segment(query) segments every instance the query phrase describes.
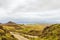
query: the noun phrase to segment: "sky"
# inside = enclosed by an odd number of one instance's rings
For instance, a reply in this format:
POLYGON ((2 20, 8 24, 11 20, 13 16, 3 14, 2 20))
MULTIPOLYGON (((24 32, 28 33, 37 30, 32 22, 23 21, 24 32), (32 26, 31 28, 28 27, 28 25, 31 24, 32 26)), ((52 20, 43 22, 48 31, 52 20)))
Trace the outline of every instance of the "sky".
POLYGON ((0 22, 2 22, 5 23, 3 22, 13 21, 17 23, 60 23, 60 0, 0 0, 0 22))

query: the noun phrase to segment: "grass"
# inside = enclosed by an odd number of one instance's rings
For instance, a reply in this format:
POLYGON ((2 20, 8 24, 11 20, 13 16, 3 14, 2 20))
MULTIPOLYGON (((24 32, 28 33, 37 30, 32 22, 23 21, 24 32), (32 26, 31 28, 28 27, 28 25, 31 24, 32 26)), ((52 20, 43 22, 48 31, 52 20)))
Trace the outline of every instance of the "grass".
MULTIPOLYGON (((30 40, 60 40, 59 38, 60 36, 60 24, 54 24, 48 27, 47 26, 47 25, 40 24, 42 25, 38 24, 32 24, 28 25, 30 24, 26 25, 22 24, 23 25, 18 24, 20 25, 16 24, 18 26, 11 25, 13 26, 4 25, 3 28, 5 30, 11 32, 9 31, 13 32, 18 33, 22 36, 30 40), (26 36, 26 35, 35 36, 37 36, 37 38, 33 37, 26 36)), ((11 34, 7 33, 4 35, 6 36, 2 35, 4 36, 0 36, 0 39, 5 38, 13 40, 16 40, 13 38, 11 38, 11 34)), ((1 29, 0 31, 0 35, 1 34, 6 32, 1 29)))

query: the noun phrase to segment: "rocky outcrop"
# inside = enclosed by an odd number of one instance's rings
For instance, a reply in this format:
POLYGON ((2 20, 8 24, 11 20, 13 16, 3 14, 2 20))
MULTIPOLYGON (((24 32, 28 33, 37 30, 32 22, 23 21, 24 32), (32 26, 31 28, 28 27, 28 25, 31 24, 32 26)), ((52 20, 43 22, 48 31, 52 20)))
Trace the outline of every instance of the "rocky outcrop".
POLYGON ((17 24, 15 22, 9 21, 9 22, 5 24, 17 24))

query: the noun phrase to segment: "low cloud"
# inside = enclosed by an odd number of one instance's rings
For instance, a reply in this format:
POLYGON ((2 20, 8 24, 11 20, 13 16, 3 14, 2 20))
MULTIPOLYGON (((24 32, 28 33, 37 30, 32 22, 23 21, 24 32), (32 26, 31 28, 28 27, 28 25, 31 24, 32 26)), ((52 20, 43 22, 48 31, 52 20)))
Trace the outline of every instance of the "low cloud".
POLYGON ((0 19, 2 21, 2 20, 6 20, 6 21, 12 20, 13 21, 17 20, 19 22, 18 20, 22 20, 20 22, 22 21, 22 22, 27 22, 28 21, 28 22, 43 22, 43 23, 46 22, 49 23, 49 22, 56 22, 59 23, 60 20, 60 0, 0 0, 0 19), (19 19, 17 20, 17 19, 19 19), (8 20, 7 19, 8 19, 8 20), (26 20, 27 20, 27 21, 26 20))

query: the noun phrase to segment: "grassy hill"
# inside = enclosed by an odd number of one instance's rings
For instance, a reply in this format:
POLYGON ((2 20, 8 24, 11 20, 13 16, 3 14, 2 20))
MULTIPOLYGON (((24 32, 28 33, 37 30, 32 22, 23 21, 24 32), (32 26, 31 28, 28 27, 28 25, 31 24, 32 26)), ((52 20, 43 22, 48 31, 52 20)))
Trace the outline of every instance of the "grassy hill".
POLYGON ((46 27, 42 32, 41 36, 40 37, 44 40, 60 40, 60 24, 53 24, 53 25, 46 27))
POLYGON ((0 26, 0 40, 18 40, 12 35, 11 35, 9 31, 3 28, 3 26, 0 26))
POLYGON ((0 39, 2 40, 2 39, 6 40, 4 39, 9 40, 9 39, 12 40, 17 40, 14 36, 9 33, 12 32, 19 34, 24 37, 29 39, 30 40, 60 40, 60 24, 51 24, 53 25, 45 24, 17 24, 13 22, 9 22, 6 24, 1 24, 0 27, 0 39), (11 23, 12 23, 12 24, 11 25, 11 23))

